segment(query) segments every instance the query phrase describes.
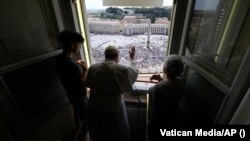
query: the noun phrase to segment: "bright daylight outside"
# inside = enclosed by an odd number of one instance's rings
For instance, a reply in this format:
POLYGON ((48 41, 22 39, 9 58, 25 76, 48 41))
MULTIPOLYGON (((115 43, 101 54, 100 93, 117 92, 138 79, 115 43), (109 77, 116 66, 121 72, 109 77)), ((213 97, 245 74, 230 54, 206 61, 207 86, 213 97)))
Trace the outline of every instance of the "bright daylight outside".
POLYGON ((170 27, 172 6, 173 0, 164 0, 164 3, 162 7, 126 7, 102 6, 102 0, 85 0, 86 7, 88 19, 88 23, 91 46, 92 57, 92 63, 101 62, 104 58, 104 51, 107 46, 113 45, 119 48, 120 54, 120 63, 126 65, 129 61, 129 56, 128 52, 131 46, 136 46, 136 62, 141 74, 144 73, 161 73, 166 54, 168 42, 169 28, 170 27))

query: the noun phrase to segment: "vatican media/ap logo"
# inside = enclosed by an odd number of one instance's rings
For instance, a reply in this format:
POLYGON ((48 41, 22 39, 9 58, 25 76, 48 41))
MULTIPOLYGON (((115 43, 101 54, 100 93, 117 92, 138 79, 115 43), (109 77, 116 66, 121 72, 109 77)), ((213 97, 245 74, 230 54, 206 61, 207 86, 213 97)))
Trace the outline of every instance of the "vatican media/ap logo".
POLYGON ((160 132, 161 136, 173 136, 198 136, 211 137, 222 136, 226 137, 235 136, 239 136, 241 138, 245 138, 246 135, 245 130, 246 129, 214 129, 206 130, 202 129, 186 130, 180 130, 174 129, 168 130, 164 129, 160 129, 160 132))

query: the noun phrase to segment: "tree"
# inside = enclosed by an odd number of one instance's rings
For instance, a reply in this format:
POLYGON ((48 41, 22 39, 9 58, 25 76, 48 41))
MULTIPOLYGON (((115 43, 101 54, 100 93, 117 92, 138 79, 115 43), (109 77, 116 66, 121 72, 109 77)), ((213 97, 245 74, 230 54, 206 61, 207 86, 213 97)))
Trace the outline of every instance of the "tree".
POLYGON ((119 18, 123 17, 123 13, 122 9, 115 7, 110 7, 105 10, 107 14, 107 16, 105 17, 112 19, 121 19, 119 18))
POLYGON ((133 8, 133 10, 134 10, 136 14, 141 14, 146 17, 151 19, 151 22, 154 23, 155 18, 167 17, 170 21, 171 17, 172 8, 163 7, 163 8, 158 7, 152 8, 147 8, 141 7, 143 8, 133 8))
POLYGON ((122 9, 115 7, 110 7, 106 9, 107 14, 108 13, 117 14, 121 14, 123 12, 122 9))

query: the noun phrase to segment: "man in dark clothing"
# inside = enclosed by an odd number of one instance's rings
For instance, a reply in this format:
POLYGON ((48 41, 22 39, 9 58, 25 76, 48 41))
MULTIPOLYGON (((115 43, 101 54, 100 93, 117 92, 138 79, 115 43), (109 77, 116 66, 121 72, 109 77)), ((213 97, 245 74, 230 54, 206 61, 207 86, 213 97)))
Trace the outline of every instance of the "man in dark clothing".
POLYGON ((63 48, 63 52, 59 55, 57 56, 55 65, 59 77, 67 93, 67 96, 74 109, 74 118, 77 129, 81 129, 81 133, 80 131, 81 138, 84 138, 86 134, 86 130, 85 123, 83 124, 84 121, 85 117, 85 111, 87 100, 86 95, 86 91, 83 86, 86 78, 87 69, 87 65, 86 64, 83 60, 79 60, 75 62, 73 59, 73 55, 77 53, 79 53, 81 46, 84 41, 83 37, 79 33, 68 31, 64 31, 60 33, 59 37, 59 41, 60 41, 63 48), (82 73, 79 67, 79 65, 80 65, 82 69, 82 73), (83 123, 82 129, 81 127, 83 123))

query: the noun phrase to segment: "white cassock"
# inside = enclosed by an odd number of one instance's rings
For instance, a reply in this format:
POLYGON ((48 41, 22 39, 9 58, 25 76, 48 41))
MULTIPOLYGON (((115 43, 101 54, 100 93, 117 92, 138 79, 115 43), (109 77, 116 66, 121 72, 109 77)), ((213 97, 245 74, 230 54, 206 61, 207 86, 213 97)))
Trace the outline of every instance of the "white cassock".
POLYGON ((105 60, 104 62, 95 64, 90 67, 88 71, 86 82, 86 86, 90 88, 90 95, 88 105, 88 114, 87 123, 89 127, 90 136, 92 141, 101 141, 106 140, 113 141, 130 141, 130 135, 128 121, 122 94, 128 93, 132 91, 132 84, 136 81, 138 74, 138 70, 135 66, 135 63, 131 62, 131 66, 126 66, 118 64, 114 61, 105 60))

